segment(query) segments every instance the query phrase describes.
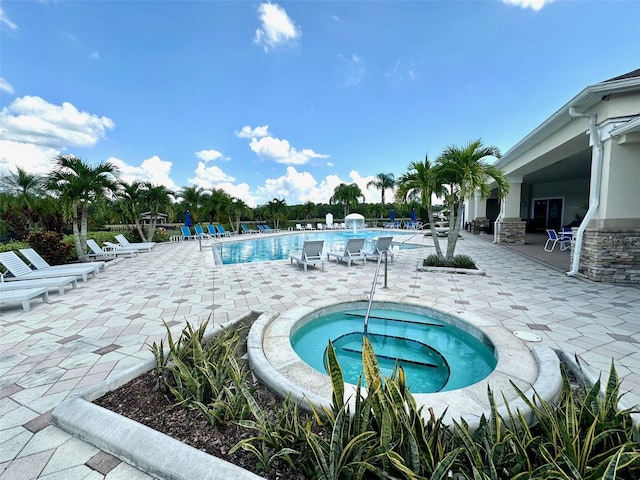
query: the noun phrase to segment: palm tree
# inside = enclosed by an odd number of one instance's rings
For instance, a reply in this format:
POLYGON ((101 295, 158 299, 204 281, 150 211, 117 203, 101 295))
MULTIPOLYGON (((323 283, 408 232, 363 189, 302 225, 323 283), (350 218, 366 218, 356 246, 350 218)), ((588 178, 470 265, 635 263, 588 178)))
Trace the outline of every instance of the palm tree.
POLYGON ((209 221, 214 222, 214 221, 223 222, 222 214, 227 214, 233 198, 225 191, 219 188, 213 188, 210 195, 203 196, 203 213, 209 217, 209 221))
POLYGON ((142 198, 150 215, 150 222, 147 231, 147 237, 142 236, 142 242, 149 242, 153 241, 154 232, 157 225, 158 213, 167 212, 171 205, 171 198, 174 194, 174 192, 168 189, 163 185, 153 185, 149 183, 145 183, 145 187, 142 193, 142 198))
POLYGON ((240 230, 240 224, 242 217, 249 218, 252 216, 252 209, 242 200, 237 198, 233 198, 229 207, 230 222, 234 230, 237 232, 240 230))
POLYGON ((16 172, 10 172, 6 175, 0 176, 0 192, 6 193, 16 198, 18 202, 18 206, 30 208, 34 207, 35 198, 42 197, 46 194, 46 178, 38 175, 27 173, 24 169, 17 167, 16 172))
POLYGON ((509 183, 503 171, 493 165, 487 164, 484 160, 488 157, 501 158, 500 150, 494 146, 484 146, 479 138, 462 147, 454 146, 447 147, 438 160, 437 173, 440 185, 448 185, 448 200, 450 211, 450 220, 446 260, 452 260, 462 222, 462 207, 466 196, 479 191, 482 199, 486 199, 491 191, 489 179, 495 180, 499 199, 503 199, 509 192, 509 183))
POLYGON ((130 184, 122 180, 118 182, 119 188, 117 194, 119 198, 118 207, 122 213, 124 222, 133 224, 141 239, 145 239, 141 224, 142 202, 142 194, 143 182, 139 181, 134 181, 130 184))
POLYGON ((404 202, 417 201, 427 212, 435 248, 439 259, 443 260, 444 258, 435 229, 435 224, 433 214, 433 197, 442 197, 445 193, 444 187, 439 182, 434 164, 429 161, 428 156, 425 156, 424 162, 411 162, 408 167, 408 171, 399 178, 395 197, 399 201, 404 202))
POLYGON ((375 179, 367 183, 367 188, 372 186, 377 189, 381 190, 381 203, 384 208, 385 205, 385 191, 388 189, 393 189, 397 183, 395 179, 394 174, 390 173, 378 173, 375 179))
POLYGON ((116 192, 118 185, 115 176, 117 168, 107 161, 94 166, 89 165, 79 158, 72 155, 59 155, 53 158, 56 163, 54 169, 48 176, 47 185, 50 190, 56 192, 66 214, 72 221, 75 245, 78 258, 81 262, 87 261, 87 227, 89 206, 108 192, 116 192))
POLYGON ((304 218, 307 220, 312 217, 316 215, 317 209, 316 205, 315 203, 311 201, 307 201, 303 206, 303 210, 304 218))
POLYGON ((191 213, 194 224, 201 221, 200 215, 204 200, 203 194, 205 190, 203 188, 194 186, 182 188, 178 195, 182 200, 182 207, 184 211, 189 210, 191 213))
MULTIPOLYGON (((375 203, 377 204, 370 204, 368 205, 366 210, 367 216, 371 217, 372 218, 378 218, 382 219, 383 217, 386 213, 386 209, 380 204, 375 203)), ((376 221, 376 225, 377 227, 377 223, 376 221)))
POLYGON ((286 203, 284 199, 279 199, 275 198, 267 204, 267 210, 271 218, 273 218, 275 228, 278 229, 279 227, 280 220, 286 218, 286 203))
POLYGON ((358 199, 362 198, 364 202, 364 195, 359 187, 356 183, 348 184, 342 183, 334 189, 334 194, 330 200, 330 204, 342 204, 344 213, 343 218, 348 215, 350 207, 355 208, 358 204, 358 199))

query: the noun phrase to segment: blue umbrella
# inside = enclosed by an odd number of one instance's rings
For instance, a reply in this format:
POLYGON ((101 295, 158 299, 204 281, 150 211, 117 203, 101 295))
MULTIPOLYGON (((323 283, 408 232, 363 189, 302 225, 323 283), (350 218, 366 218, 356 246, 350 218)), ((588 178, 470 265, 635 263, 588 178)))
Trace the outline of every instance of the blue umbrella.
POLYGON ((411 221, 414 222, 416 221, 416 215, 415 208, 412 208, 411 215, 411 221))
POLYGON ((392 223, 395 219, 395 213, 393 209, 390 212, 390 219, 392 223))
POLYGON ((189 210, 188 209, 185 215, 185 226, 189 227, 192 226, 192 222, 191 215, 189 210))

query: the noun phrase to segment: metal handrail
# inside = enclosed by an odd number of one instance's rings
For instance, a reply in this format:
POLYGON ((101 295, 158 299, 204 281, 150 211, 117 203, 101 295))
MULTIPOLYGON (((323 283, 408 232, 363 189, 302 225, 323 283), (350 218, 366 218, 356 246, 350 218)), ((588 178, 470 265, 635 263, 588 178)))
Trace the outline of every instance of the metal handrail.
POLYGON ((383 252, 386 259, 387 251, 386 249, 379 254, 371 289, 369 299, 367 310, 364 320, 364 335, 366 336, 368 332, 368 322, 373 300, 374 295, 380 268, 382 261, 383 252))

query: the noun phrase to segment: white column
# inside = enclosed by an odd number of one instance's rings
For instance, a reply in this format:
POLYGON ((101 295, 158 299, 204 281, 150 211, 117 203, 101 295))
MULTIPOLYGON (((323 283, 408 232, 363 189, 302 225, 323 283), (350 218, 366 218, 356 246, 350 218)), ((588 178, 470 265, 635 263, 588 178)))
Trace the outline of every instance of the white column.
POLYGON ((515 218, 520 219, 520 214, 521 194, 523 178, 522 176, 508 176, 507 180, 509 181, 510 187, 509 192, 505 198, 500 201, 505 202, 504 214, 504 218, 515 219, 515 218))

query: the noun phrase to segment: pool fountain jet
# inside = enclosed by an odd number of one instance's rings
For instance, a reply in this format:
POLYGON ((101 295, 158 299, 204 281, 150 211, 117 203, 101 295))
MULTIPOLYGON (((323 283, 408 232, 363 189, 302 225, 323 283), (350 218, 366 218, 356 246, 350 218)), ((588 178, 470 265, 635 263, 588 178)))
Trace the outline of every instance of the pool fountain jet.
POLYGON ((354 236, 357 232, 357 228, 364 229, 364 218, 361 214, 353 213, 345 216, 345 228, 352 228, 354 236))

